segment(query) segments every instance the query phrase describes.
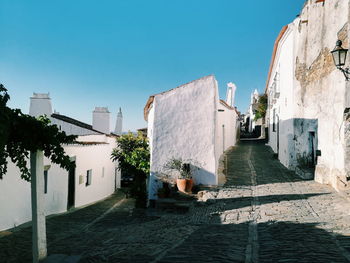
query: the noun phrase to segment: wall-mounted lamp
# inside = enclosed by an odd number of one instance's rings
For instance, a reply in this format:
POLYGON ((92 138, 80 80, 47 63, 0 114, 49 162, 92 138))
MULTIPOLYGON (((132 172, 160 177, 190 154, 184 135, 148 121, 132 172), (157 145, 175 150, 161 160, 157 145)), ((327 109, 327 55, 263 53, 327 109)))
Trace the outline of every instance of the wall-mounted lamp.
POLYGON ((346 79, 346 81, 348 81, 350 80, 349 76, 350 74, 350 70, 349 68, 345 68, 344 70, 343 66, 345 65, 348 49, 344 49, 342 46, 342 42, 343 41, 339 40, 336 42, 336 46, 332 52, 331 50, 332 57, 333 55, 333 60, 336 67, 341 71, 342 71, 346 79))

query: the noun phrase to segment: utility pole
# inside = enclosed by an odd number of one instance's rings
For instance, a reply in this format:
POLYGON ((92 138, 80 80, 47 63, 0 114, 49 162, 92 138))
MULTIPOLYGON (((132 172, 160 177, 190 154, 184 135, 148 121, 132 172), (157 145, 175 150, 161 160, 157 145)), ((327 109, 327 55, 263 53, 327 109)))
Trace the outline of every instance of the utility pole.
POLYGON ((47 254, 46 231, 45 213, 44 192, 44 167, 43 162, 44 156, 42 151, 38 151, 34 152, 31 152, 30 156, 31 170, 31 192, 32 214, 32 240, 33 262, 36 263, 46 258, 47 254))

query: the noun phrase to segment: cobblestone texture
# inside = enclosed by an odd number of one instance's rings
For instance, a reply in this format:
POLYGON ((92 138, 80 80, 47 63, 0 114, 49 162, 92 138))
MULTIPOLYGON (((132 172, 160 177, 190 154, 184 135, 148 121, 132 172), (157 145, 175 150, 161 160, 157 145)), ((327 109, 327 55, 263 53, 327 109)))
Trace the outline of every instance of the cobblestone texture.
MULTIPOLYGON (((113 197, 94 206, 65 215, 48 219, 48 253, 53 254, 80 255, 82 262, 155 262, 163 263, 204 262, 350 262, 350 202, 329 187, 312 181, 303 181, 282 166, 273 156, 271 151, 260 142, 242 142, 227 155, 227 182, 224 187, 205 191, 203 198, 206 202, 194 202, 188 214, 151 213, 141 210, 133 210, 133 200, 113 197), (109 209, 109 213, 102 214, 109 209)), ((30 228, 26 228, 0 239, 0 262, 30 262, 30 228)))

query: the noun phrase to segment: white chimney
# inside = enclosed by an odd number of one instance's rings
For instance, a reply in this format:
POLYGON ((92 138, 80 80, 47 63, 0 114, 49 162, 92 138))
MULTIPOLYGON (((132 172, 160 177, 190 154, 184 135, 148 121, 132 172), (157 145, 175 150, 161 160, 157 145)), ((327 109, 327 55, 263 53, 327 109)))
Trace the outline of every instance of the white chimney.
POLYGON ((50 117, 52 113, 52 107, 51 100, 49 96, 49 93, 33 93, 33 97, 30 98, 30 104, 29 115, 36 117, 43 115, 45 115, 48 117, 50 117))
POLYGON ((93 112, 93 123, 92 125, 95 130, 108 134, 110 133, 110 112, 109 112, 107 107, 95 107, 95 109, 93 112))
POLYGON ((122 133, 122 125, 123 117, 122 112, 120 107, 119 109, 119 113, 118 111, 117 117, 115 129, 114 133, 118 135, 121 135, 122 133))
POLYGON ((234 83, 230 82, 227 85, 227 87, 226 102, 229 106, 234 107, 234 102, 236 89, 236 85, 234 83))

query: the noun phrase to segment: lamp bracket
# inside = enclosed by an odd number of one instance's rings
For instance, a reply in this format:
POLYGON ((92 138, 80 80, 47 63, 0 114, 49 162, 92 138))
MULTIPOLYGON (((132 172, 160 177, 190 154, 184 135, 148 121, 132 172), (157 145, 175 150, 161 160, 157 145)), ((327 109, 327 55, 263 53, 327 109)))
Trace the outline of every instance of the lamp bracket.
POLYGON ((339 67, 337 68, 344 74, 346 81, 349 81, 350 79, 350 68, 348 68, 348 67, 344 69, 345 68, 339 67))

